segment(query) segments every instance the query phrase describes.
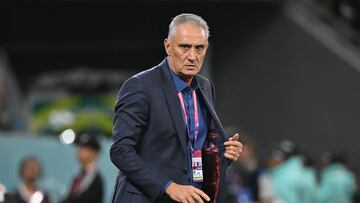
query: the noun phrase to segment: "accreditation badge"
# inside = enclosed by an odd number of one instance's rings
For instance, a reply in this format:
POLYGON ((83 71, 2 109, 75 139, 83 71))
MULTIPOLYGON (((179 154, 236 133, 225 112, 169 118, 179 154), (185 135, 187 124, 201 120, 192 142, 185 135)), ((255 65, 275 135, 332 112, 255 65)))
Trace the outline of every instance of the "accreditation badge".
POLYGON ((195 150, 192 155, 192 167, 193 181, 196 182, 203 182, 204 178, 203 177, 203 170, 202 165, 203 167, 202 160, 202 152, 199 150, 195 150))

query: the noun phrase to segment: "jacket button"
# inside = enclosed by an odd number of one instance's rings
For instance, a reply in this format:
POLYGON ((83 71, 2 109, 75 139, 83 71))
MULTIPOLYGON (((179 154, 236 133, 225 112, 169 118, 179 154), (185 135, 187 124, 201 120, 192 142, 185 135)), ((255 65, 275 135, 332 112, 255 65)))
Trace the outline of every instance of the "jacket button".
POLYGON ((182 170, 185 175, 187 175, 188 174, 187 169, 184 169, 182 170))

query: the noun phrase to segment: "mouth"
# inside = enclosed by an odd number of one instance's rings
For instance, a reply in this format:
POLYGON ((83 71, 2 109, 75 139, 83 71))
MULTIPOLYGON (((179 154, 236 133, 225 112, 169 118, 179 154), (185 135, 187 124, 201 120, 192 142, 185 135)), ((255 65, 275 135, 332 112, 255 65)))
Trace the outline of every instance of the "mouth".
POLYGON ((187 64, 184 66, 192 68, 196 68, 197 67, 193 64, 187 64))

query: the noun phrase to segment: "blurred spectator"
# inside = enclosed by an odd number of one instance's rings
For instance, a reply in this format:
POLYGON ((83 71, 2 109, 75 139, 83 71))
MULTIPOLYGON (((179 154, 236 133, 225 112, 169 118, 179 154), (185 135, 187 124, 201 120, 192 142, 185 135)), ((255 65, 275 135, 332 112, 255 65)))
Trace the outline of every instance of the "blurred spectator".
POLYGON ((320 183, 318 193, 318 203, 351 203, 354 194, 356 189, 355 177, 347 168, 345 164, 345 158, 343 155, 326 152, 322 157, 322 170, 320 176, 320 183))
POLYGON ((360 177, 359 170, 357 170, 355 171, 356 183, 356 191, 353 197, 353 203, 360 203, 360 177))
POLYGON ((284 155, 277 150, 272 152, 268 158, 267 163, 266 162, 267 169, 265 170, 264 168, 259 178, 259 199, 261 203, 281 203, 281 202, 276 196, 274 189, 273 181, 271 173, 271 169, 275 167, 280 164, 283 156, 284 155))
POLYGON ((19 203, 48 203, 50 202, 47 194, 41 190, 40 190, 36 184, 37 181, 41 175, 42 171, 41 166, 38 160, 34 157, 25 157, 21 163, 20 168, 20 174, 22 181, 19 185, 16 192, 15 193, 14 197, 16 202, 19 203))
POLYGON ((246 134, 242 133, 241 136, 241 141, 243 145, 243 151, 240 158, 237 162, 232 163, 228 170, 228 192, 226 202, 242 203, 255 202, 259 201, 258 194, 258 179, 260 172, 259 168, 259 164, 256 155, 255 142, 251 137, 246 134))
POLYGON ((103 199, 103 181, 98 170, 96 162, 99 154, 100 148, 100 143, 95 135, 86 134, 82 134, 77 141, 78 148, 77 151, 77 158, 81 166, 81 170, 79 174, 75 177, 73 181, 68 195, 62 203, 102 203, 103 199))
POLYGON ((5 198, 6 188, 3 184, 2 185, 0 181, 0 202, 4 202, 5 198))
POLYGON ((317 187, 317 174, 315 166, 313 160, 309 155, 305 154, 303 155, 304 167, 304 190, 302 194, 303 194, 303 202, 310 203, 316 203, 317 187))
POLYGON ((284 158, 284 153, 277 148, 270 153, 266 163, 267 169, 262 172, 259 178, 259 196, 260 202, 265 203, 284 203, 284 202, 280 200, 275 191, 274 185, 273 181, 274 182, 272 174, 272 170, 277 167, 283 162, 284 158))
POLYGON ((304 198, 303 194, 306 189, 306 179, 304 170, 303 157, 299 153, 297 146, 291 141, 282 141, 279 146, 278 152, 279 154, 278 162, 271 170, 272 179, 275 195, 281 202, 288 203, 301 203, 306 202, 302 199, 304 198))

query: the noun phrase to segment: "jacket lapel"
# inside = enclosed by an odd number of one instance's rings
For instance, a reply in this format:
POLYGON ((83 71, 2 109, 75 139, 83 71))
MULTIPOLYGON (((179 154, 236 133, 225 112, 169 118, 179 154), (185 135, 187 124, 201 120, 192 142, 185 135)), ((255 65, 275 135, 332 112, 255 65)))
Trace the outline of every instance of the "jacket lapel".
POLYGON ((168 107, 176 130, 180 143, 185 153, 186 147, 186 131, 182 114, 181 109, 179 108, 181 104, 177 96, 175 86, 172 79, 170 74, 166 63, 166 58, 160 65, 160 67, 163 78, 162 88, 164 92, 168 107))
POLYGON ((216 113, 212 104, 208 98, 206 93, 204 89, 201 85, 202 84, 198 83, 199 87, 199 91, 202 98, 208 111, 213 119, 214 119, 217 129, 224 140, 226 140, 228 139, 225 131, 216 113))

